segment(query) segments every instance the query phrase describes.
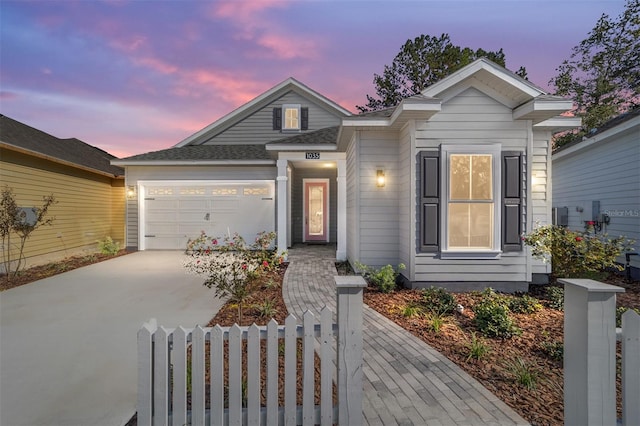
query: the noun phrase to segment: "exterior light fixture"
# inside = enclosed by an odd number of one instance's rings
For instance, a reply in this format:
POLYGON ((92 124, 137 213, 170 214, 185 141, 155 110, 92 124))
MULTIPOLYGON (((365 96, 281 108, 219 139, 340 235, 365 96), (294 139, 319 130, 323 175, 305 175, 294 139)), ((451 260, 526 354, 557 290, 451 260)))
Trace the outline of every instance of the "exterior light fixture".
POLYGON ((384 187, 386 182, 386 179, 384 170, 380 169, 377 170, 377 174, 376 183, 377 187, 384 187))
POLYGON ((127 199, 135 199, 136 193, 136 187, 132 185, 128 186, 127 185, 126 194, 127 199))

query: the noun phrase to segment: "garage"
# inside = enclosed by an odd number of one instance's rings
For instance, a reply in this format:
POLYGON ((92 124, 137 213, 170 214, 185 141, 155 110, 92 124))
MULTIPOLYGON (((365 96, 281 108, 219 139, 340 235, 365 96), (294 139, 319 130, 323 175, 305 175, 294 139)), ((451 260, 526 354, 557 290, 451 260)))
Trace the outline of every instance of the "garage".
POLYGON ((237 232, 250 244, 261 231, 275 231, 275 185, 273 181, 173 181, 139 182, 140 205, 140 250, 184 250, 188 240, 199 236, 202 231, 212 237, 220 238, 237 232))

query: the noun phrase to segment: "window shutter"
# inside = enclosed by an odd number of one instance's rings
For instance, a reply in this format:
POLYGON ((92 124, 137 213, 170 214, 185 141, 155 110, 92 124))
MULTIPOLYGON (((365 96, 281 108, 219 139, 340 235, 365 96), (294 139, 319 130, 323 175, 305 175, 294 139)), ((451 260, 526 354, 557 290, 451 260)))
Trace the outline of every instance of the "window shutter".
POLYGON ((523 199, 522 195, 523 167, 523 159, 522 152, 502 152, 502 252, 522 251, 522 242, 521 238, 522 228, 522 217, 523 199))
POLYGON ((274 107, 273 110, 272 118, 273 124, 273 130, 281 130, 282 128, 282 108, 280 107, 274 107))
POLYGON ((436 151, 426 151, 420 153, 420 239, 419 243, 421 252, 437 252, 440 247, 440 153, 436 151))
POLYGON ((302 107, 301 110, 301 130, 308 130, 309 118, 309 112, 307 107, 302 107))

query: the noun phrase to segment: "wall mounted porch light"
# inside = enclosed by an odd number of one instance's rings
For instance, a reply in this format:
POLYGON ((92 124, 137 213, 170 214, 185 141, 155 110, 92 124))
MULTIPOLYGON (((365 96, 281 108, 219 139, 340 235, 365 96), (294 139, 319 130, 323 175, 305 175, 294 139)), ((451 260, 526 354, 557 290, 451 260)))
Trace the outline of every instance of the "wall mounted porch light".
POLYGON ((377 172, 376 182, 376 186, 381 188, 385 186, 386 182, 386 180, 385 173, 383 169, 378 169, 377 172))
POLYGON ((131 186, 127 186, 126 193, 126 198, 130 200, 135 199, 136 193, 136 186, 130 185, 131 186))

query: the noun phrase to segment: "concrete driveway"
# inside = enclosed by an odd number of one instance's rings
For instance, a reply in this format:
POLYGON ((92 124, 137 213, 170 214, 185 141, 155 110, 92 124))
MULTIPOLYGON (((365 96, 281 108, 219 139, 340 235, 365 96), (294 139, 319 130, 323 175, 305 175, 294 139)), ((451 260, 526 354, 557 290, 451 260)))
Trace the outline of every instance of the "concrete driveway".
POLYGON ((69 272, 0 293, 0 426, 38 425, 77 426, 92 425, 121 426, 134 414, 136 398, 136 334, 142 323, 152 317, 166 327, 205 325, 224 303, 214 297, 213 291, 203 286, 202 279, 185 273, 181 265, 184 255, 180 252, 146 251, 131 254, 69 272))

